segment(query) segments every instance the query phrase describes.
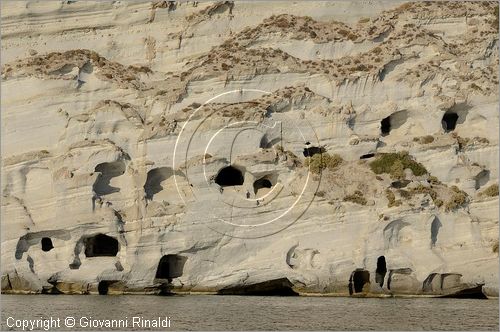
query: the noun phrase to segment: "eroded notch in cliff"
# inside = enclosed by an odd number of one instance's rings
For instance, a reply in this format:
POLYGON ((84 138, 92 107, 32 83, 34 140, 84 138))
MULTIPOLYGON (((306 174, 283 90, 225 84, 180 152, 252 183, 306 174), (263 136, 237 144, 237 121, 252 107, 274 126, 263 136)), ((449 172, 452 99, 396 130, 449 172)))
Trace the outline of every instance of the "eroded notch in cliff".
POLYGON ((257 196, 262 196, 268 193, 276 182, 275 176, 270 175, 266 175, 266 176, 260 178, 256 180, 253 184, 254 194, 257 196))
POLYGON ((228 166, 226 167, 225 167, 220 170, 215 178, 215 183, 222 187, 231 186, 236 186, 243 185, 244 179, 242 172, 238 169, 232 166, 228 166))
POLYGON ((158 193, 164 189, 161 183, 172 175, 173 175, 172 169, 167 167, 161 167, 150 170, 147 174, 147 178, 144 187, 145 192, 146 196, 146 199, 153 200, 154 195, 158 193))
POLYGON ((293 290, 293 285, 288 278, 281 278, 277 279, 269 280, 254 284, 246 285, 239 285, 239 286, 222 289, 218 291, 218 295, 244 295, 267 296, 298 296, 299 294, 293 290))
POLYGON ((93 186, 93 189, 96 195, 101 196, 106 195, 120 191, 120 188, 118 188, 111 186, 110 182, 112 178, 120 176, 124 174, 126 169, 124 161, 116 161, 114 162, 108 162, 99 164, 95 167, 95 171, 100 173, 97 178, 93 186))
POLYGON ((185 262, 186 264, 187 258, 185 256, 169 254, 170 255, 164 255, 160 260, 157 269, 155 277, 157 279, 167 279, 169 283, 175 278, 181 277, 183 273, 185 262))
POLYGON ((83 240, 85 248, 85 256, 88 257, 112 256, 116 256, 119 250, 119 245, 118 241, 114 238, 103 234, 98 234, 94 236, 88 237, 83 240))
POLYGON ((391 131, 398 128, 404 124, 407 120, 408 116, 406 111, 404 109, 403 111, 399 111, 394 113, 387 117, 381 120, 381 136, 385 136, 389 135, 391 131))

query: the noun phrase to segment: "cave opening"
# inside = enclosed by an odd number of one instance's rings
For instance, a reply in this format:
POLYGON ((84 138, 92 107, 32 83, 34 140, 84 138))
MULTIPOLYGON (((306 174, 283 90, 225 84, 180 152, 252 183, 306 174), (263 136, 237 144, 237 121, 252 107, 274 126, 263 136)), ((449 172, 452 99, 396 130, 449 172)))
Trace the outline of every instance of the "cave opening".
POLYGON ((370 280, 370 274, 367 270, 359 269, 352 272, 349 282, 349 291, 351 295, 354 293, 358 293, 362 292, 365 285, 365 284, 370 283, 369 278, 370 280))
POLYGON ((385 136, 389 135, 391 131, 399 128, 403 125, 405 124, 408 119, 408 114, 406 110, 402 110, 396 112, 385 118, 381 120, 381 136, 385 136))
POLYGON ((84 240, 85 250, 85 256, 88 257, 113 256, 117 255, 119 249, 119 245, 118 241, 114 238, 103 234, 97 234, 96 236, 89 237, 84 240))
POLYGON ((41 240, 42 251, 47 252, 54 248, 52 241, 49 237, 43 237, 41 240))
POLYGON ((442 126, 445 131, 445 132, 449 132, 455 130, 457 122, 459 118, 458 114, 454 112, 447 112, 443 115, 442 122, 442 126))
POLYGON ((164 255, 160 260, 157 269, 155 277, 157 279, 166 279, 171 282, 173 278, 177 278, 182 276, 183 272, 184 266, 187 260, 187 257, 179 255, 174 255, 170 254, 168 255, 164 255))
POLYGON ((310 146, 312 147, 308 147, 304 148, 303 153, 304 157, 311 157, 316 154, 320 154, 325 152, 326 150, 322 147, 318 147, 310 146))
POLYGON ((385 136, 389 134, 391 130, 391 117, 389 116, 383 119, 382 118, 381 125, 381 132, 382 136, 385 136))
POLYGON ((379 256, 377 260, 376 276, 375 278, 377 283, 382 287, 384 283, 384 280, 387 270, 385 257, 383 256, 379 256))
POLYGON ((260 189, 267 188, 272 188, 273 184, 272 186, 272 181, 265 177, 264 177, 255 181, 253 185, 255 195, 260 189))
POLYGON ((109 291, 109 288, 110 284, 114 283, 116 281, 105 280, 101 280, 98 284, 98 291, 99 295, 107 295, 109 291))
POLYGON ((222 187, 231 186, 236 186, 243 185, 244 179, 242 172, 236 168, 232 166, 227 166, 229 167, 222 168, 217 175, 215 179, 215 183, 222 187))

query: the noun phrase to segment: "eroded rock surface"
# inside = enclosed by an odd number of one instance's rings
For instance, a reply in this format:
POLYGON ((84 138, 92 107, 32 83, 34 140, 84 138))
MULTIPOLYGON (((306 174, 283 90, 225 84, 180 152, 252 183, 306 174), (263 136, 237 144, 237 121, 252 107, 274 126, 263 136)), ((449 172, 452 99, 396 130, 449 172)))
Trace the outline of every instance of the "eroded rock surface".
POLYGON ((208 3, 163 1, 145 2, 28 1, 2 3, 2 292, 95 294, 197 292, 244 294, 293 294, 466 296, 481 293, 498 297, 498 4, 494 2, 296 2, 226 2, 208 3))

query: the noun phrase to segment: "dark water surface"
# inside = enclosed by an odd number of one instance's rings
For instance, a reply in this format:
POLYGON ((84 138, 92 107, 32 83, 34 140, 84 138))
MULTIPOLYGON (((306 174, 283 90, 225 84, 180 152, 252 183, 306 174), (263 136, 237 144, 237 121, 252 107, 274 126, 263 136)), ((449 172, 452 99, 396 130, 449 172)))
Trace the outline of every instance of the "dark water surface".
MULTIPOLYGON (((17 320, 46 318, 60 319, 60 330, 108 330, 108 328, 91 327, 81 327, 80 322, 85 325, 89 320, 126 319, 128 326, 118 330, 144 330, 144 328, 132 326, 134 316, 152 320, 160 318, 170 317, 170 328, 159 328, 154 330, 344 330, 499 330, 499 306, 497 300, 450 299, 352 298, 312 297, 211 296, 207 295, 174 296, 170 297, 131 295, 114 296, 28 295, 2 295, 1 300, 2 307, 1 330, 13 330, 7 326, 7 318, 12 317, 17 320), (67 328, 63 322, 66 317, 75 317, 75 328, 67 328)), ((13 324, 12 318, 8 322, 13 324)))

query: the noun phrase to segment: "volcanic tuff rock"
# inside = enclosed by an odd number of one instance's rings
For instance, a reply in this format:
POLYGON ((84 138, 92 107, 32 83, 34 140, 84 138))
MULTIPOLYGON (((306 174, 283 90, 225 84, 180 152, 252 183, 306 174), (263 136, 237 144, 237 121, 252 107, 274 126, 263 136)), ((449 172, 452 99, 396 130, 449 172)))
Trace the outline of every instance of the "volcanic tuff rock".
POLYGON ((315 293, 376 295, 407 294, 450 295, 476 286, 489 296, 498 296, 498 4, 494 2, 234 2, 173 2, 79 1, 2 2, 2 292, 94 293, 123 292, 315 293))

